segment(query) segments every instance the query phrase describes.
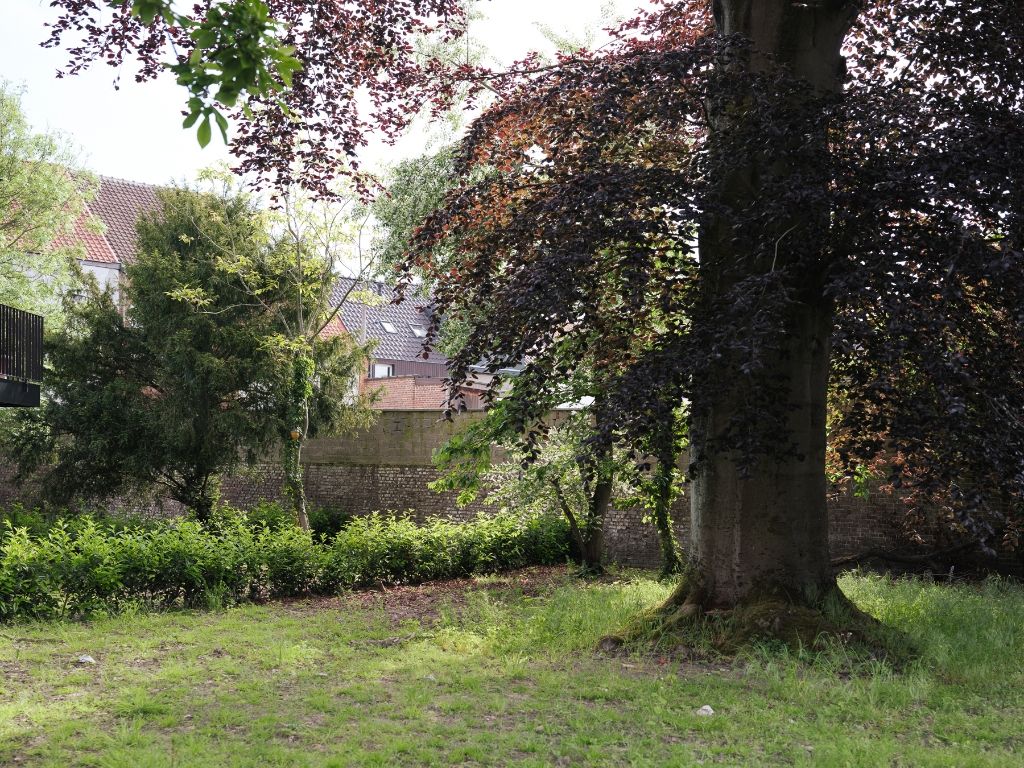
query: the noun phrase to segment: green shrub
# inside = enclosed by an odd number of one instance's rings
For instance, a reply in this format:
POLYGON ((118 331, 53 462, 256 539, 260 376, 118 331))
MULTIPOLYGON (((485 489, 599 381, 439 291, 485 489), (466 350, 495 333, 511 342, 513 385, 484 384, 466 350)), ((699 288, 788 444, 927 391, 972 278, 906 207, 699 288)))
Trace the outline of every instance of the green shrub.
POLYGON ((276 531, 296 526, 296 519, 294 511, 278 502, 261 501, 256 506, 244 513, 245 518, 253 529, 265 527, 272 531, 276 531))
POLYGON ((65 508, 27 508, 17 502, 8 507, 0 509, 0 543, 2 543, 8 531, 23 527, 34 537, 44 537, 54 525, 58 523, 73 531, 90 520, 104 523, 109 527, 118 529, 141 528, 151 528, 162 523, 158 518, 144 517, 127 512, 95 509, 84 507, 72 510, 65 508))
MULTIPOLYGON (((255 530, 265 527, 273 531, 294 527, 296 523, 295 513, 290 507, 276 501, 263 500, 250 510, 244 510, 227 505, 221 505, 212 513, 211 524, 216 529, 240 520, 255 530)), ((352 516, 335 508, 327 507, 313 507, 308 510, 308 517, 312 533, 322 538, 332 538, 351 521, 352 516)))
POLYGON ((341 510, 331 507, 313 507, 308 512, 310 527, 313 533, 325 538, 332 538, 351 522, 353 516, 341 510))
POLYGON ((27 509, 21 504, 16 503, 7 508, 0 510, 0 542, 12 530, 18 528, 26 528, 30 534, 36 536, 43 535, 54 522, 53 518, 39 509, 27 509))
POLYGON ((222 605, 269 597, 335 593, 341 589, 382 584, 412 583, 502 570, 526 565, 564 562, 568 553, 568 533, 563 519, 548 515, 521 517, 509 514, 483 516, 464 524, 434 518, 419 526, 408 517, 374 515, 353 519, 332 538, 311 534, 274 518, 274 510, 267 506, 256 516, 225 509, 209 526, 183 519, 127 527, 86 516, 39 526, 14 525, 9 517, 0 526, 0 621, 28 618, 63 618, 117 611, 131 604, 159 607, 222 605))
POLYGON ((266 592, 271 596, 297 596, 315 592, 320 579, 322 568, 322 548, 316 544, 309 533, 294 526, 290 528, 283 528, 276 532, 266 531, 259 536, 257 543, 266 567, 266 592))
POLYGON ((274 531, 295 526, 295 516, 291 509, 284 507, 281 503, 263 500, 251 509, 245 510, 224 504, 220 505, 212 512, 208 526, 216 531, 242 524, 256 531, 265 528, 274 531))

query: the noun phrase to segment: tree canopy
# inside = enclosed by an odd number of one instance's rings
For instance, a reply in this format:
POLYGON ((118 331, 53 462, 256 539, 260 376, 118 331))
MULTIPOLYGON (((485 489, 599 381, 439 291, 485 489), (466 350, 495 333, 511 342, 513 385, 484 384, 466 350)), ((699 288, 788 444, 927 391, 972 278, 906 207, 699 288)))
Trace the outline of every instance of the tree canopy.
POLYGON ((735 62, 757 55, 751 42, 721 33, 701 3, 671 3, 624 26, 615 45, 521 80, 474 124, 462 147, 459 168, 466 179, 417 235, 418 265, 429 270, 438 242, 458 242, 458 279, 441 279, 441 312, 471 311, 479 320, 454 365, 456 380, 483 356, 499 367, 526 359, 539 387, 557 386, 567 358, 581 359, 601 328, 600 350, 610 355, 616 333, 652 339, 609 388, 609 422, 626 440, 642 440, 683 399, 691 404, 691 420, 717 389, 743 392, 716 440, 747 455, 787 449, 785 395, 770 361, 785 331, 787 310, 814 290, 832 307, 832 393, 848 404, 834 430, 839 449, 852 465, 886 454, 897 482, 953 493, 963 523, 984 537, 1022 495, 1021 306, 1024 272, 1020 247, 1024 72, 1015 53, 1024 41, 1024 26, 1009 5, 965 2, 870 4, 854 16, 844 42, 848 64, 840 89, 810 93, 786 70, 738 71, 735 62), (728 219, 727 241, 742 244, 716 276, 708 240, 713 218, 728 219), (483 166, 492 170, 483 181, 468 176, 483 166))
MULTIPOLYGON (((1024 497, 1022 176, 1024 167, 1024 18, 1014 0, 819 0, 658 0, 615 30, 613 43, 596 51, 574 50, 549 63, 530 56, 503 73, 414 55, 417 35, 458 36, 462 8, 455 0, 317 3, 270 0, 265 5, 302 68, 276 103, 256 97, 235 142, 241 169, 321 191, 339 156, 356 151, 370 130, 392 136, 425 106, 445 108, 458 88, 489 89, 495 101, 470 127, 455 157, 456 186, 412 238, 408 265, 436 278, 440 313, 467 323, 466 339, 451 366, 455 384, 468 380, 480 359, 495 368, 527 362, 514 406, 526 426, 564 378, 603 372, 594 451, 614 441, 643 450, 684 405, 691 443, 695 578, 679 596, 685 616, 765 596, 819 605, 836 590, 828 559, 825 471, 827 399, 833 397, 838 453, 848 468, 882 457, 895 482, 946 495, 963 529, 988 542, 1011 529, 1024 497)), ((142 21, 125 37, 119 27, 98 27, 84 56, 141 45, 157 32, 142 21)))
POLYGON ((277 372, 263 342, 272 330, 264 313, 251 305, 241 287, 216 269, 221 243, 241 242, 256 250, 264 244, 257 217, 243 200, 222 200, 181 190, 161 193, 162 210, 140 221, 138 259, 126 268, 128 309, 124 316, 110 293, 93 288, 84 300, 68 299, 68 326, 48 336, 44 402, 39 411, 22 417, 25 428, 14 437, 14 450, 24 470, 44 469, 47 496, 64 503, 83 497, 100 499, 161 485, 166 494, 205 518, 216 500, 218 476, 249 454, 268 448, 276 436, 273 384, 277 372), (207 313, 200 313, 172 295, 178 287, 201 281, 211 299, 207 313))
POLYGON ((67 325, 48 334, 44 403, 38 411, 19 413, 19 424, 6 441, 25 475, 41 470, 44 490, 50 499, 64 504, 79 498, 102 500, 121 494, 158 489, 205 519, 217 500, 220 476, 241 464, 270 455, 294 427, 293 369, 296 350, 309 365, 308 388, 302 401, 305 432, 329 434, 351 424, 360 408, 349 395, 359 350, 341 336, 317 340, 298 335, 281 320, 301 313, 297 290, 314 289, 287 281, 288 255, 267 256, 281 247, 268 228, 266 218, 246 197, 173 189, 160 192, 161 208, 138 222, 138 259, 126 268, 125 313, 110 294, 93 286, 83 298, 67 298, 67 325), (248 265, 242 280, 237 265, 248 265))
POLYGON ((87 201, 95 191, 92 177, 80 168, 74 150, 61 136, 33 132, 21 107, 20 92, 0 81, 0 303, 41 314, 52 320, 60 315, 62 292, 72 289, 79 283, 73 260, 82 253, 74 231, 87 201))
POLYGON ((241 169, 282 191, 298 183, 320 194, 329 194, 337 174, 358 171, 358 153, 375 133, 396 138, 423 109, 440 115, 466 92, 460 71, 474 68, 452 65, 447 46, 465 31, 465 0, 392 0, 386 3, 342 0, 209 0, 184 9, 170 0, 55 0, 51 5, 58 11, 46 45, 67 47, 71 58, 63 73, 74 74, 100 60, 116 68, 129 61, 137 64, 137 80, 150 80, 168 68, 188 91, 186 127, 196 126, 201 144, 209 141, 214 123, 226 132, 228 112, 238 128, 231 147, 241 169))

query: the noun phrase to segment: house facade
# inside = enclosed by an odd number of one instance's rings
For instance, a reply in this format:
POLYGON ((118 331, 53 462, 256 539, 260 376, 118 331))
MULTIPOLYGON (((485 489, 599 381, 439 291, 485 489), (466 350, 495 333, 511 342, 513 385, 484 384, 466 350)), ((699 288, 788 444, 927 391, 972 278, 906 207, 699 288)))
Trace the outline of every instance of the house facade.
MULTIPOLYGON (((344 301, 337 322, 332 327, 332 333, 346 332, 361 343, 372 343, 373 351, 359 382, 360 393, 376 392, 379 398, 373 407, 384 410, 437 410, 444 407, 447 399, 445 382, 448 372, 448 358, 434 349, 424 349, 432 316, 430 300, 415 296, 408 296, 398 304, 396 289, 379 281, 339 278, 332 297, 336 303, 344 301)), ((465 387, 463 394, 468 410, 481 409, 481 391, 465 387)))
MULTIPOLYGON (((411 297, 397 304, 395 289, 379 281, 356 281, 351 278, 339 278, 332 293, 332 301, 344 304, 337 316, 324 330, 325 335, 348 333, 362 343, 373 342, 372 357, 359 379, 358 388, 361 393, 377 392, 379 398, 373 407, 383 410, 439 410, 446 401, 445 381, 448 359, 437 351, 424 352, 424 345, 431 318, 429 301, 411 297)), ((100 177, 99 189, 68 237, 83 246, 84 254, 79 266, 96 279, 101 288, 111 288, 117 300, 123 284, 125 267, 133 262, 137 254, 136 224, 140 216, 159 208, 158 187, 111 177, 100 177), (104 231, 98 234, 87 222, 94 219, 101 221, 104 231)), ((467 408, 474 410, 481 408, 480 391, 468 387, 463 391, 467 408)))

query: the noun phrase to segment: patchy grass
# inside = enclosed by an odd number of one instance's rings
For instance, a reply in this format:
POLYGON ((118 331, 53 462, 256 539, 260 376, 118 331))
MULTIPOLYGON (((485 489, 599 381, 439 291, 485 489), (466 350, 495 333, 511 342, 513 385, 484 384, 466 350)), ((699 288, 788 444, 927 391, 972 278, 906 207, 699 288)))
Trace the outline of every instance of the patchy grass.
POLYGON ((518 765, 999 766, 1024 765, 1024 668, 1024 588, 997 581, 952 587, 858 576, 844 577, 842 587, 859 606, 911 635, 922 656, 899 673, 876 661, 847 657, 842 647, 804 659, 782 649, 760 648, 737 660, 688 660, 659 652, 603 658, 592 651, 599 638, 666 595, 669 587, 638 573, 590 584, 573 581, 563 569, 532 569, 510 575, 352 595, 330 600, 297 601, 208 612, 143 613, 81 623, 42 623, 0 627, 0 765, 129 767, 518 765), (695 712, 707 703, 717 714, 704 718, 695 712), (76 663, 82 653, 95 657, 96 665, 76 663))

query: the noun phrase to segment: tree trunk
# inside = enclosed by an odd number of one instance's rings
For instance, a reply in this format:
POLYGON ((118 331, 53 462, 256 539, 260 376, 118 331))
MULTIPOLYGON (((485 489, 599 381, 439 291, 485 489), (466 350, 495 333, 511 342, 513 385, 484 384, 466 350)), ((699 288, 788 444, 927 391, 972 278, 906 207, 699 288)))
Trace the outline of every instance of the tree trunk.
MULTIPOLYGON (((688 601, 705 608, 730 608, 767 596, 804 604, 816 604, 836 587, 829 560, 825 476, 824 471, 826 394, 829 371, 829 344, 832 321, 830 304, 822 294, 820 274, 803 276, 795 294, 799 302, 787 309, 785 327, 780 327, 774 351, 767 352, 766 368, 789 409, 784 419, 789 434, 778 437, 793 448, 742 460, 736 453, 714 446, 741 406, 743 394, 731 387, 711 388, 709 394, 696 393, 691 431, 694 465, 692 497, 693 571, 688 601)), ((721 34, 738 34, 752 42, 750 55, 728 66, 757 73, 782 64, 808 83, 808 94, 837 89, 841 84, 841 43, 856 14, 851 4, 838 0, 714 0, 715 21, 721 34)), ((719 215, 702 222, 700 234, 701 265, 710 301, 720 297, 744 278, 786 266, 786 246, 770 260, 753 257, 727 218, 719 215)), ((731 176, 719 180, 721 201, 737 210, 758 202, 761 187, 801 176, 802 169, 772 157, 770 149, 731 176)), ((736 103, 711 114, 711 142, 728 142, 730 130, 744 120, 745 107, 736 103)), ((772 232, 784 233, 796 222, 829 215, 827 211, 795 211, 789 221, 772 221, 772 232)), ((726 362, 723 380, 743 380, 738 367, 733 378, 728 367, 740 361, 726 362)))
POLYGON ((189 507, 195 520, 205 525, 209 523, 212 517, 213 504, 213 500, 205 496, 194 498, 189 507))
POLYGON ((312 378, 314 374, 314 364, 310 355, 297 355, 293 362, 290 401, 288 407, 288 423, 293 426, 284 447, 285 490, 292 503, 297 525, 304 531, 310 530, 304 486, 303 469, 301 462, 302 445, 309 430, 309 399, 312 394, 312 378))
POLYGON ((189 475, 182 478, 177 478, 169 484, 172 489, 170 494, 171 498, 185 506, 191 513, 195 520, 205 525, 211 521, 214 509, 219 498, 219 481, 216 476, 206 475, 199 477, 189 475))
POLYGON ((304 490, 304 484, 302 476, 303 470, 301 462, 302 439, 301 435, 290 447, 290 451, 287 461, 287 491, 292 503, 297 525, 303 530, 308 531, 310 527, 307 510, 307 503, 304 490))
POLYGON ((825 468, 825 441, 826 395, 829 365, 830 310, 826 307, 800 306, 795 313, 787 342, 772 371, 787 382, 790 409, 787 420, 786 451, 754 458, 752 466, 745 466, 737 455, 726 452, 712 453, 706 449, 709 441, 724 429, 738 404, 727 395, 712 403, 693 427, 695 470, 692 492, 693 553, 704 607, 730 607, 752 598, 774 595, 796 602, 816 603, 835 586, 829 555, 825 468))
POLYGON ((612 497, 614 482, 614 475, 612 471, 602 468, 594 486, 591 498, 589 500, 588 519, 582 556, 584 571, 591 575, 599 575, 604 573, 603 562, 605 541, 604 536, 604 527, 612 497))
POLYGON ((682 572, 682 560, 672 524, 671 509, 676 458, 673 451, 666 451, 660 456, 654 480, 655 492, 653 516, 659 539, 662 556, 662 577, 682 572))
POLYGON ((291 502, 296 518, 296 524, 306 532, 310 529, 302 474, 301 453, 303 438, 301 434, 289 439, 284 446, 285 480, 285 491, 291 502))

